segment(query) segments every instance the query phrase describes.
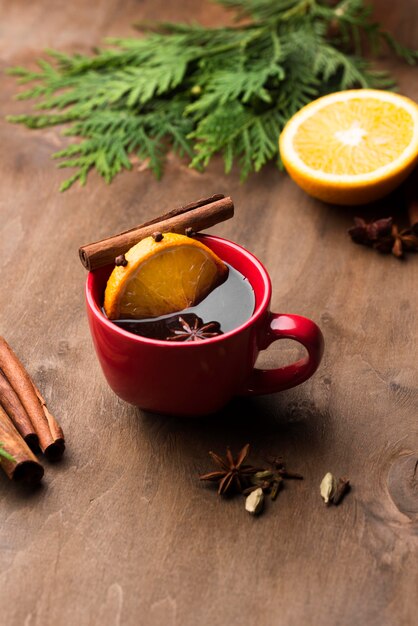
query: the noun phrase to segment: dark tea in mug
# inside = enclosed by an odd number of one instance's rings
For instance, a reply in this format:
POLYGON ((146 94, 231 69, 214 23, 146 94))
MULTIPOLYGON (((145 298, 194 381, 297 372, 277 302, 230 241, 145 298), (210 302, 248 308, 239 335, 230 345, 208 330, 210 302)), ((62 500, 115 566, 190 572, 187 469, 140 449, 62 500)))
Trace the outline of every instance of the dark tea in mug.
POLYGON ((172 341, 184 341, 204 339, 228 332, 242 325, 252 316, 255 306, 255 297, 253 289, 248 279, 232 266, 227 264, 229 271, 227 280, 213 290, 197 305, 183 310, 174 314, 148 319, 131 319, 111 320, 118 326, 129 332, 152 339, 172 341))

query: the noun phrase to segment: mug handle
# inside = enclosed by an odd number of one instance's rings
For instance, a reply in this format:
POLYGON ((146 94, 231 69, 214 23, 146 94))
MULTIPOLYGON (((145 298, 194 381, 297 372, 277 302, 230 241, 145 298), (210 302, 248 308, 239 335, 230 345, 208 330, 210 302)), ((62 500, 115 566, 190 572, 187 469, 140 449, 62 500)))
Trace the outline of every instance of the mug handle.
POLYGON ((258 338, 258 349, 263 350, 276 340, 285 339, 292 339, 302 344, 308 352, 307 356, 290 365, 270 370, 254 368, 250 376, 245 393, 249 395, 269 394, 291 388, 302 383, 312 376, 318 367, 321 360, 324 348, 324 341, 322 333, 318 326, 310 319, 298 315, 284 314, 279 314, 268 312, 268 316, 263 325, 258 338))

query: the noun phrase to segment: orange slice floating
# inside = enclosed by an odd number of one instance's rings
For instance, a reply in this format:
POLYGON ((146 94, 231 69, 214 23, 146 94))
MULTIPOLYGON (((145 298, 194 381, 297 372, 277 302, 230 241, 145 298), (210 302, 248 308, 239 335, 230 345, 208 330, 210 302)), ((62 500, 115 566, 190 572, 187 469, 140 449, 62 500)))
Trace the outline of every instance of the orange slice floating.
POLYGON ((173 313, 195 305, 206 297, 210 291, 226 280, 228 273, 228 268, 207 246, 192 238, 172 233, 165 233, 161 241, 156 241, 151 237, 147 237, 131 248, 125 255, 128 265, 115 267, 110 276, 106 287, 104 301, 104 310, 109 319, 130 318, 140 319, 173 313))

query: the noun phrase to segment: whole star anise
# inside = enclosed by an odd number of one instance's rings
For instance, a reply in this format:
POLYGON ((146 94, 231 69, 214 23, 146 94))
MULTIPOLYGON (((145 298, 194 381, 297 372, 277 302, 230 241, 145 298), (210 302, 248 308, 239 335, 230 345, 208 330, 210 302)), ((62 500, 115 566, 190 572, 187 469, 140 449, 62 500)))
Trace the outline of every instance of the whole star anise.
POLYGON ((399 230, 397 225, 393 224, 390 237, 387 237, 377 241, 373 247, 380 252, 387 253, 392 252, 393 255, 398 258, 402 258, 405 252, 410 251, 408 252, 418 251, 418 236, 410 229, 399 230))
POLYGON ((196 341, 200 341, 223 334, 220 328, 220 324, 214 321, 207 323, 203 323, 203 320, 196 315, 190 323, 180 316, 178 318, 178 327, 171 328, 171 332, 172 334, 167 337, 167 341, 183 342, 196 341))
POLYGON ((350 228, 348 232, 354 242, 360 244, 372 247, 382 253, 391 253, 398 258, 402 258, 405 252, 418 251, 418 236, 414 229, 415 225, 408 229, 400 230, 396 224, 393 224, 393 220, 391 217, 377 220, 373 222, 366 223, 364 219, 356 217, 355 220, 355 226, 350 228))
POLYGON ((226 451, 226 458, 224 459, 210 450, 209 454, 214 462, 220 469, 206 474, 200 475, 199 478, 206 481, 218 482, 218 494, 223 495, 229 492, 235 491, 242 493, 249 485, 251 476, 258 472, 259 468, 244 463, 248 456, 250 448, 250 444, 246 444, 240 451, 235 459, 234 459, 229 446, 226 451))
POLYGON ((348 232, 354 242, 360 244, 372 246, 376 242, 391 236, 393 221, 391 217, 381 219, 368 223, 363 218, 355 217, 354 219, 355 227, 350 228, 348 232))

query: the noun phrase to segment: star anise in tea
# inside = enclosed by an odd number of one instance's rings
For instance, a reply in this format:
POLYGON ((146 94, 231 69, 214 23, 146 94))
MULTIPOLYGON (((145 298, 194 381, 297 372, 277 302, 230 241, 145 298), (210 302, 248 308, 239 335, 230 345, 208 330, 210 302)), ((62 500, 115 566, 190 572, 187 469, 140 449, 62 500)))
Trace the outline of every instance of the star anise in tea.
POLYGON ((216 465, 219 469, 210 473, 204 474, 199 477, 202 480, 214 482, 218 482, 218 495, 224 495, 230 492, 234 492, 243 493, 250 484, 251 478, 260 468, 244 463, 248 456, 250 447, 247 443, 240 451, 235 459, 234 459, 229 446, 226 451, 226 456, 224 459, 210 450, 209 454, 216 465))
POLYGON ((171 328, 171 332, 172 334, 167 337, 167 341, 183 342, 200 341, 223 334, 220 329, 220 325, 217 321, 212 321, 208 323, 203 323, 203 320, 197 316, 190 322, 186 321, 183 317, 179 316, 177 325, 171 328))

